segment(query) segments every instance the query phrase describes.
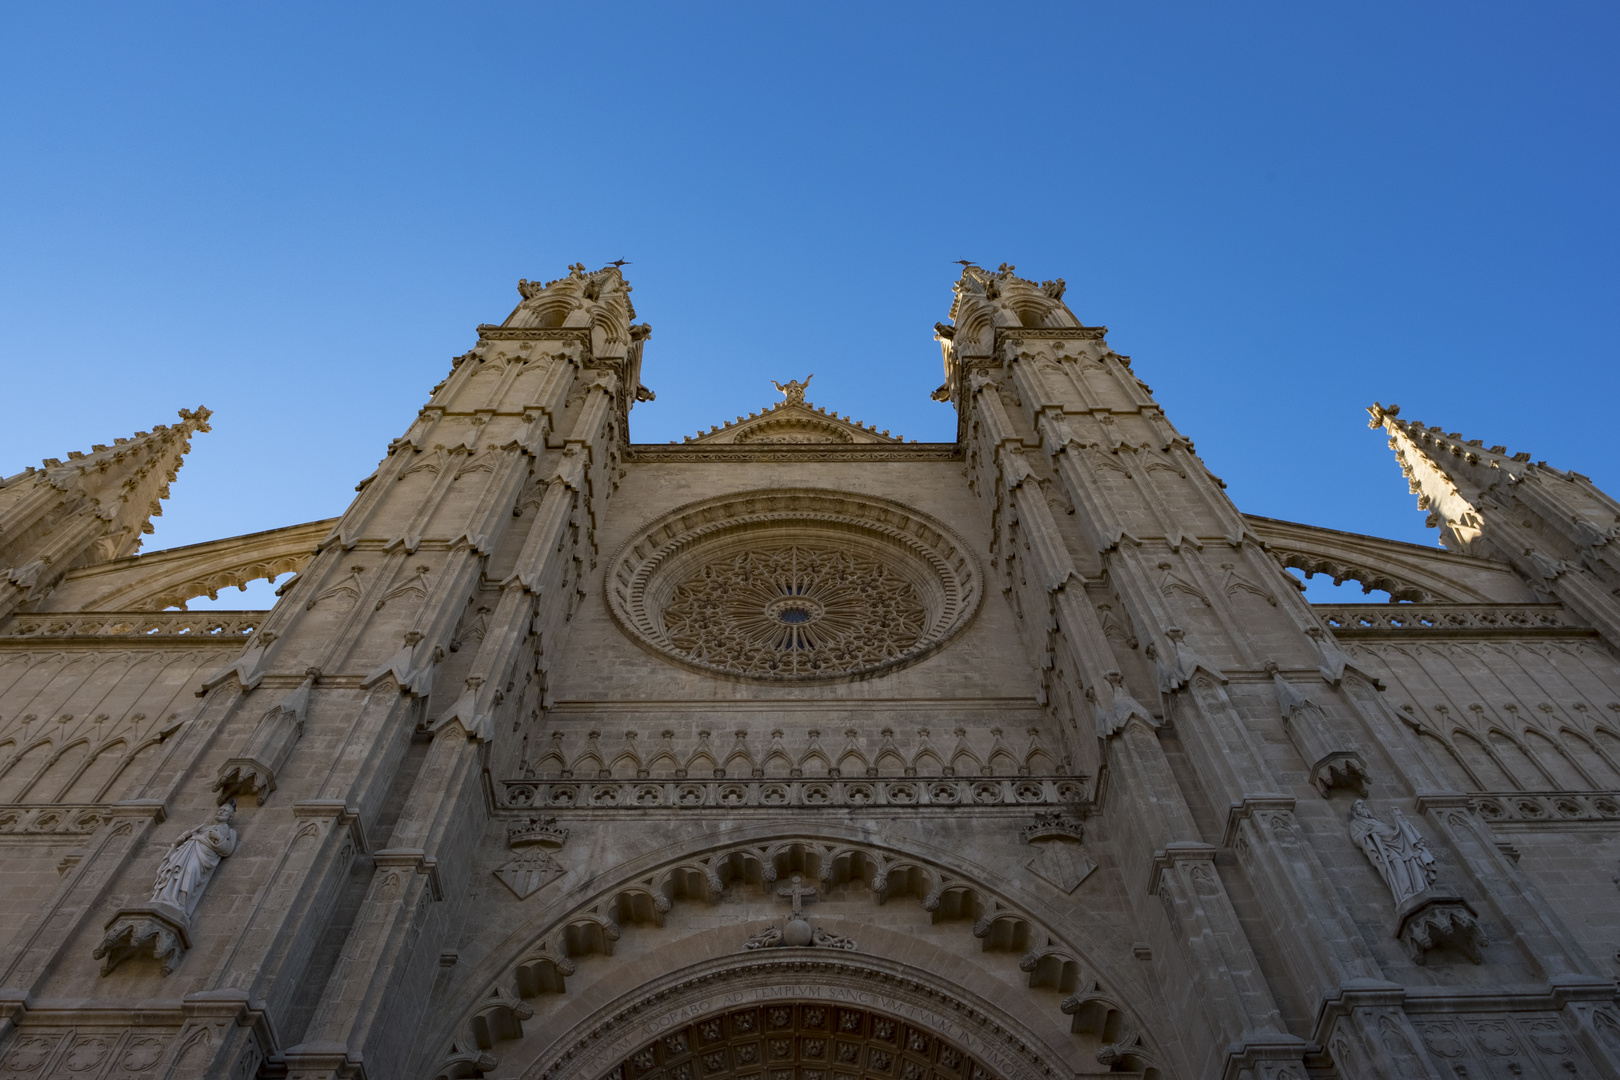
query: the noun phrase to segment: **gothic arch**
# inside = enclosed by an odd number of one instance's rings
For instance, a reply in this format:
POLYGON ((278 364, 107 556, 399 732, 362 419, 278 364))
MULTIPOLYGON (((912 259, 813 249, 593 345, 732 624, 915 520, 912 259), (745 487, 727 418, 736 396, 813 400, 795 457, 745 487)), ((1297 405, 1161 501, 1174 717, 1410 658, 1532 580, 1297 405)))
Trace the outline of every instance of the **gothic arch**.
MULTIPOLYGON (((755 989, 796 965, 819 964, 819 985, 833 995, 894 978, 912 987, 908 1008, 938 1007, 989 976, 1007 985, 1028 987, 1029 1000, 1009 999, 1010 1015, 980 1002, 966 1004, 981 1024, 1024 1029, 1025 1067, 984 1074, 991 1080, 1074 1072, 1074 1061, 1133 1062, 1127 1067, 1163 1069, 1141 1016, 1163 1013, 1143 973, 1122 964, 1130 945, 1095 925, 1080 930, 1087 940, 1073 943, 1050 929, 1064 919, 1040 897, 984 884, 1005 878, 919 844, 870 841, 858 829, 821 825, 813 834, 779 825, 744 829, 720 842, 710 836, 680 852, 647 854, 610 876, 572 875, 562 881, 594 882, 594 892, 551 904, 496 945, 447 991, 440 1027, 426 1035, 422 1058, 440 1063, 428 1077, 474 1075, 488 1054, 503 1058, 503 1072, 538 1080, 599 1075, 575 1061, 567 1042, 576 1031, 585 1046, 591 1033, 653 1007, 635 1002, 661 982, 687 980, 693 988, 729 981, 755 989), (761 906, 793 872, 832 888, 863 883, 873 905, 913 899, 939 931, 929 940, 862 917, 859 897, 847 895, 815 916, 834 936, 859 938, 860 952, 814 947, 745 949, 744 941, 786 912, 761 906), (698 919, 675 919, 685 905, 733 904, 740 897, 750 908, 720 920, 702 910, 698 919), (979 943, 971 953, 1001 954, 969 959, 956 947, 941 947, 956 934, 979 943), (595 968, 583 989, 567 985, 587 962, 595 968), (635 927, 623 958, 611 959, 626 930, 635 927)), ((605 1078, 618 1062, 606 1062, 598 1072, 605 1078)))

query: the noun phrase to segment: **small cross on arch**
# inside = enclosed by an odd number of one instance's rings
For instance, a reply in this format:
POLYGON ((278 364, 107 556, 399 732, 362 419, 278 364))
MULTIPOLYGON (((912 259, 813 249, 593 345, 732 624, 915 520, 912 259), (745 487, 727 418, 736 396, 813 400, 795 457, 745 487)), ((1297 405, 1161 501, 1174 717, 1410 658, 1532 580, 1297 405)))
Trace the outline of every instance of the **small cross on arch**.
POLYGON ((818 891, 816 887, 802 885, 803 879, 801 875, 796 874, 792 876, 790 884, 777 889, 777 897, 791 900, 793 914, 802 915, 801 901, 806 900, 814 900, 818 898, 818 891))

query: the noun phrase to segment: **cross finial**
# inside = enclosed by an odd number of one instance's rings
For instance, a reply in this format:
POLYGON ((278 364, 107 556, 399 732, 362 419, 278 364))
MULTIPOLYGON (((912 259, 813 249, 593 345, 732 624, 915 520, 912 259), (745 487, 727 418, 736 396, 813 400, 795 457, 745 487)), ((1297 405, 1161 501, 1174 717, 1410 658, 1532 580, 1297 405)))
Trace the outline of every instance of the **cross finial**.
POLYGON ((777 896, 791 900, 793 914, 802 915, 801 903, 803 899, 815 900, 819 894, 816 888, 803 886, 801 875, 796 874, 791 877, 791 884, 777 889, 777 896))

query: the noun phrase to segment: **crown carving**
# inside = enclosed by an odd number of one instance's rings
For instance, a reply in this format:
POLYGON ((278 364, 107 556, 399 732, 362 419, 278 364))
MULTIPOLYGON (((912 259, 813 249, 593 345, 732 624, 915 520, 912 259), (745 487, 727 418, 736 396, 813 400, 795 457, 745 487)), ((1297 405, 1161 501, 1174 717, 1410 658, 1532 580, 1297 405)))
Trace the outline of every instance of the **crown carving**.
POLYGON ((1083 841, 1083 823, 1062 811, 1057 811, 1037 815, 1035 822, 1024 827, 1020 832, 1024 843, 1037 843, 1052 840, 1060 840, 1078 842, 1083 841))
POLYGON ((561 848, 565 844, 569 834, 568 829, 557 826, 555 817, 529 819, 527 823, 508 827, 508 840, 509 848, 539 846, 555 850, 561 848))

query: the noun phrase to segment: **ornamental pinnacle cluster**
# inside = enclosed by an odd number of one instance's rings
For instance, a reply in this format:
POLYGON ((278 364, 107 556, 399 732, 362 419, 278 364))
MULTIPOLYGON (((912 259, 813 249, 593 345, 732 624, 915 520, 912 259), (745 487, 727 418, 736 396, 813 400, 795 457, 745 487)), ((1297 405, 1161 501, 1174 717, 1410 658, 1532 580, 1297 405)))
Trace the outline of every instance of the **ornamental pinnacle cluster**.
POLYGON ((1423 547, 1243 513, 1131 367, 1068 303, 1064 283, 966 265, 937 337, 956 439, 919 444, 806 399, 811 376, 770 381, 785 399, 675 444, 631 440, 648 339, 619 264, 519 285, 520 303, 500 325, 482 325, 339 517, 164 551, 135 553, 207 410, 0 482, 0 1078, 556 1080, 1047 1080, 1119 1075, 1155 1080, 1369 1080, 1620 1077, 1620 567, 1614 547, 1620 507, 1582 476, 1400 418, 1396 406, 1371 408, 1443 546, 1423 547), (270 611, 187 611, 189 600, 291 572, 270 611), (1292 569, 1387 593, 1391 602, 1309 603, 1292 569))

